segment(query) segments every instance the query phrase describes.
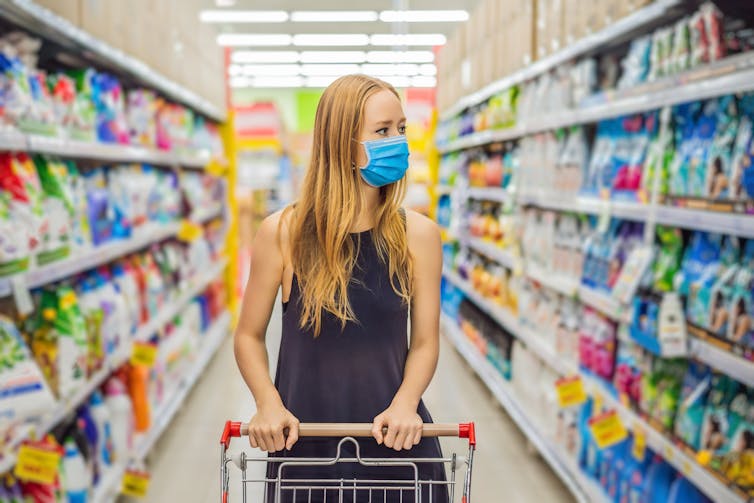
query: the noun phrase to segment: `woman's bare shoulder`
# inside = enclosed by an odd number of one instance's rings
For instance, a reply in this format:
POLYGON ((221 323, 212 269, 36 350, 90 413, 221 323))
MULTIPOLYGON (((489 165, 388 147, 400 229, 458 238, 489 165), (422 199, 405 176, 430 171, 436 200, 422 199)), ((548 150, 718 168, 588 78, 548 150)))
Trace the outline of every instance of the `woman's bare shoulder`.
POLYGON ((436 247, 440 242, 440 232, 439 228, 435 222, 424 215, 413 210, 405 209, 407 225, 407 235, 410 247, 415 248, 436 247))

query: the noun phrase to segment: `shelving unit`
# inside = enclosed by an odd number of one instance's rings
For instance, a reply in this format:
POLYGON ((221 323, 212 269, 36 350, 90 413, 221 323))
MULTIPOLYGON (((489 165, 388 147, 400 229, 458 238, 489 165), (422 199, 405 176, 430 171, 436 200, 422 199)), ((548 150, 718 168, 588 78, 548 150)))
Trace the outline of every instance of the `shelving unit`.
MULTIPOLYGON (((115 240, 93 248, 79 251, 66 258, 19 274, 26 288, 36 288, 94 268, 98 266, 147 247, 153 243, 157 243, 175 236, 181 228, 180 222, 172 222, 165 224, 148 224, 142 228, 137 229, 134 236, 127 239, 115 240)), ((223 215, 220 207, 201 212, 193 218, 198 223, 203 223, 223 215)), ((0 278, 0 297, 10 295, 14 289, 10 278, 0 278)))
POLYGON ((690 355, 709 366, 718 370, 751 387, 754 387, 754 362, 750 361, 717 346, 709 342, 694 337, 690 337, 690 355))
MULTIPOLYGON (((0 457, 0 473, 4 473, 12 468, 15 463, 15 452, 21 443, 34 433, 38 438, 50 431, 75 409, 117 369, 127 362, 130 357, 130 351, 125 351, 116 358, 106 362, 102 369, 92 376, 86 384, 74 394, 60 400, 55 408, 24 434, 18 436, 6 445, 4 456, 0 457)), ((180 294, 162 307, 159 314, 137 329, 131 341, 146 341, 164 326, 171 322, 195 297, 203 292, 224 270, 227 264, 227 260, 223 259, 209 267, 207 271, 192 280, 180 294)))
POLYGON ((133 464, 144 460, 155 444, 168 427, 179 410, 182 404, 225 339, 230 329, 231 317, 230 313, 226 311, 208 328, 201 345, 202 346, 196 359, 172 392, 172 398, 153 413, 155 420, 153 426, 149 431, 137 440, 133 456, 125 461, 113 465, 105 474, 94 492, 92 500, 95 503, 104 503, 114 501, 120 488, 122 478, 127 469, 133 464))
POLYGON ((511 270, 516 270, 518 265, 519 261, 512 253, 499 247, 493 243, 479 238, 469 237, 462 239, 462 242, 471 248, 511 270))
POLYGON ((0 0, 0 15, 32 33, 41 35, 79 54, 85 55, 93 64, 112 69, 129 76, 142 85, 155 89, 169 98, 182 103, 214 120, 225 121, 226 114, 202 97, 160 74, 144 63, 105 43, 84 31, 63 18, 29 0, 0 0))
POLYGON ((515 192, 501 188, 475 187, 468 188, 468 197, 472 199, 493 201, 505 204, 515 200, 515 192))
POLYGON ((593 480, 589 479, 562 451, 559 447, 546 437, 538 427, 530 420, 528 415, 516 397, 511 385, 502 377, 494 366, 466 339, 452 319, 443 314, 442 321, 443 332, 452 343, 459 353, 482 380, 509 415, 544 459, 548 463, 578 501, 584 503, 594 503, 610 501, 593 480))
MULTIPOLYGON (((511 334, 520 340, 544 363, 563 376, 581 375, 590 394, 600 394, 607 408, 617 410, 628 430, 641 429, 646 435, 647 447, 664 456, 667 461, 688 478, 713 501, 740 502, 746 501, 745 495, 736 489, 729 486, 723 479, 699 464, 692 453, 687 452, 627 406, 602 382, 587 373, 580 370, 578 366, 563 359, 530 328, 520 326, 514 316, 474 291, 470 284, 451 271, 444 271, 443 275, 464 293, 472 302, 489 315, 511 334)), ((487 382, 486 374, 494 372, 499 380, 505 382, 490 363, 491 370, 481 369, 482 365, 472 366, 478 373, 483 381, 487 382)), ((470 343, 464 340, 465 344, 476 353, 479 360, 487 362, 470 343)), ((524 416, 524 421, 532 422, 524 416)), ((556 468, 556 473, 563 476, 556 468)), ((602 501, 593 499, 588 501, 602 501)))

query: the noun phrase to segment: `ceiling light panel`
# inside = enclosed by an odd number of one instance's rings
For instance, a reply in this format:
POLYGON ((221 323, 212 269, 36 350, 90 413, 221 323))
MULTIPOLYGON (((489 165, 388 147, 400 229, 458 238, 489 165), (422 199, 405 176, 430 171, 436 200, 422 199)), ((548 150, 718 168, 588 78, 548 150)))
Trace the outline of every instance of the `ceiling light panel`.
POLYGON ((423 64, 419 66, 419 72, 421 75, 428 76, 435 76, 437 73, 437 69, 435 65, 433 64, 423 64))
POLYGON ((301 66, 301 74, 305 76, 339 76, 354 73, 358 73, 360 69, 359 65, 354 65, 346 64, 342 65, 334 64, 305 64, 301 66))
POLYGON ((436 77, 420 76, 415 77, 411 78, 411 87, 436 87, 436 77))
POLYGON ((404 10, 402 11, 390 10, 380 12, 379 19, 384 22, 407 22, 411 23, 416 22, 463 22, 469 20, 469 15, 467 11, 463 10, 404 10))
POLYGON ((294 22, 376 22, 379 18, 377 11, 334 11, 320 10, 318 11, 295 11, 291 13, 290 20, 294 22))
POLYGON ((323 88, 328 86, 341 77, 337 76, 312 76, 306 78, 305 85, 307 87, 313 87, 317 88, 321 87, 323 88))
POLYGON ((369 44, 370 39, 368 35, 364 34, 297 34, 293 36, 293 44, 297 46, 365 46, 369 44))
POLYGON ((231 56, 231 61, 234 63, 296 63, 299 61, 299 53, 295 51, 234 51, 231 56))
POLYGON ((243 65, 243 75, 256 77, 259 76, 263 77, 272 76, 297 76, 300 72, 300 66, 296 64, 269 64, 265 65, 243 65))
POLYGON ((290 87, 294 88, 299 87, 303 87, 304 83, 304 79, 297 76, 295 77, 259 77, 253 78, 251 84, 253 87, 264 88, 275 88, 290 87))
POLYGON ((218 35, 217 41, 220 46, 234 46, 238 47, 265 46, 287 46, 291 44, 292 40, 291 35, 285 34, 235 34, 228 33, 218 35))
POLYGON ((418 65, 410 64, 364 64, 361 68, 362 72, 368 75, 381 76, 411 76, 420 74, 418 65))
POLYGON ((299 55, 300 62, 305 63, 362 63, 366 61, 366 53, 362 51, 302 51, 299 55))
POLYGON ((369 63, 430 63, 434 61, 434 53, 431 51, 369 51, 366 56, 369 63))
POLYGON ((371 36, 370 41, 371 45, 378 46, 440 46, 446 44, 446 37, 442 34, 376 34, 371 36))
POLYGON ((206 23, 280 23, 288 21, 289 17, 288 13, 284 11, 259 11, 237 10, 202 10, 199 14, 200 21, 206 23))

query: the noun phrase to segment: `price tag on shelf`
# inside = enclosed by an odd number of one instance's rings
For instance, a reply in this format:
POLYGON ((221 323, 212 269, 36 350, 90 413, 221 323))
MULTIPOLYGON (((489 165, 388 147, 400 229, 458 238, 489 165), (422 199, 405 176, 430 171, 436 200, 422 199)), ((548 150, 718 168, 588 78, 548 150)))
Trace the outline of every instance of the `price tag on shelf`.
POLYGON ((593 401, 592 410, 594 415, 601 413, 604 406, 604 401, 603 396, 600 391, 596 390, 592 393, 593 401))
POLYGON ((642 427, 636 426, 633 430, 633 437, 632 454, 635 459, 640 462, 644 461, 646 453, 646 433, 642 427))
POLYGON ((53 484, 57 478, 61 457, 61 453, 59 448, 48 444, 36 443, 26 443, 21 445, 18 451, 17 461, 14 470, 14 475, 20 479, 26 481, 49 485, 53 484))
POLYGON ((133 470, 127 470, 123 476, 121 484, 121 494, 132 497, 139 498, 144 498, 147 494, 150 482, 150 475, 145 472, 133 470))
POLYGON ((582 404, 586 401, 587 397, 582 380, 580 376, 573 376, 571 377, 565 377, 558 380, 555 383, 558 399, 559 406, 562 408, 567 408, 582 404))
POLYGON ((132 347, 132 354, 130 359, 131 365, 140 365, 150 367, 152 367, 156 361, 158 349, 156 345, 143 342, 135 342, 132 347))
POLYGON ((188 220, 184 219, 181 223, 177 234, 177 238, 182 241, 187 242, 192 242, 200 238, 203 234, 203 228, 199 225, 188 220))
POLYGON ((610 222, 611 218, 611 209, 609 204, 610 203, 606 201, 602 206, 600 210, 598 215, 597 230, 598 233, 602 234, 606 233, 609 229, 610 222))
POLYGON ((673 461, 675 456, 675 452, 673 448, 670 444, 666 444, 663 450, 663 455, 665 459, 669 462, 673 461))
POLYGON ((26 284, 26 280, 25 275, 21 274, 11 276, 10 280, 15 304, 19 315, 24 316, 24 317, 30 314, 34 311, 34 306, 30 291, 26 284))
POLYGON ((611 410, 590 419, 588 423, 593 437, 599 449, 603 449, 616 444, 624 440, 628 434, 626 429, 622 422, 620 417, 615 410, 611 410))

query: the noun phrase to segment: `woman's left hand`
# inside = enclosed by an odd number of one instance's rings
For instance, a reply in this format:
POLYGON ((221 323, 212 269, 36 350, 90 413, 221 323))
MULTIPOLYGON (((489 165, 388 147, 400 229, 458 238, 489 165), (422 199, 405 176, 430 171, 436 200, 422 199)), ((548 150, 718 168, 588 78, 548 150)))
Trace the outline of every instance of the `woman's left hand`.
POLYGON ((423 421, 417 412, 416 407, 406 404, 393 402, 386 410, 374 418, 372 430, 372 434, 378 444, 382 444, 397 451, 404 449, 408 450, 419 443, 422 437, 423 421), (387 428, 387 433, 383 435, 383 428, 387 428))

